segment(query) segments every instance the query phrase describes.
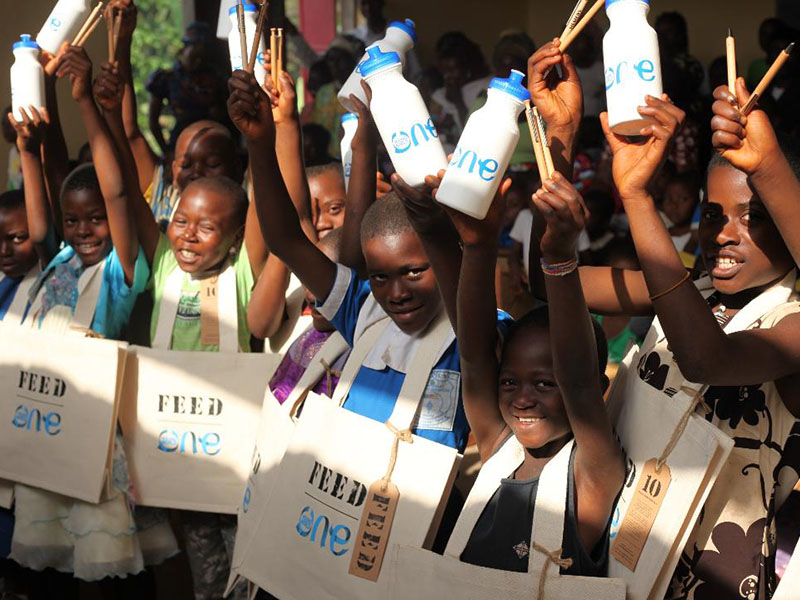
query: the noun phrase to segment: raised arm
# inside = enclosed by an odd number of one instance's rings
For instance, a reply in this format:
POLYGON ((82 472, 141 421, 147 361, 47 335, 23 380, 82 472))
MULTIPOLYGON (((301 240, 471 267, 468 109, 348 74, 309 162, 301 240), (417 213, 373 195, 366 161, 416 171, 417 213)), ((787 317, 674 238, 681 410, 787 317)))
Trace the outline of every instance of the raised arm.
POLYGON ((57 78, 54 74, 45 76, 46 101, 49 117, 49 123, 43 139, 41 156, 46 188, 55 227, 55 231, 61 234, 62 228, 60 197, 60 191, 63 183, 70 171, 68 149, 61 125, 56 90, 57 78))
POLYGON ((91 63, 84 49, 80 47, 70 47, 63 56, 57 71, 58 77, 69 77, 71 83, 73 99, 77 102, 87 132, 100 187, 105 202, 112 241, 117 253, 128 284, 133 282, 139 243, 132 213, 126 194, 125 180, 118 154, 110 133, 92 97, 91 84, 91 63))
POLYGON ((152 182, 153 174, 158 162, 158 158, 151 148, 138 125, 137 101, 133 83, 131 56, 131 48, 133 36, 137 22, 137 8, 132 0, 112 0, 107 9, 116 8, 120 11, 121 19, 120 33, 117 42, 117 61, 120 77, 124 85, 124 93, 122 103, 122 116, 127 142, 135 160, 138 185, 141 193, 145 193, 152 182))
MULTIPOLYGON (((722 330, 701 294, 686 278, 686 271, 654 204, 647 192, 647 185, 656 170, 683 115, 682 111, 667 101, 648 97, 647 106, 639 111, 658 120, 646 133, 648 140, 637 145, 608 131, 607 114, 600 117, 614 155, 614 178, 623 200, 634 240, 649 291, 655 296, 654 306, 673 353, 683 373, 689 380, 711 385, 738 386, 779 379, 800 371, 800 338, 796 334, 800 319, 797 315, 788 316, 773 328, 744 331, 728 335, 722 330)), ((748 227, 757 225, 755 220, 748 227)))
POLYGON ((274 254, 270 254, 253 291, 248 308, 247 316, 248 328, 253 336, 259 339, 269 338, 278 332, 283 321, 286 304, 286 292, 289 284, 290 272, 284 263, 274 254))
MULTIPOLYGON (((592 321, 583 295, 579 276, 576 269, 563 276, 550 275, 545 277, 549 301, 550 339, 555 376, 576 444, 575 472, 579 533, 585 548, 593 548, 604 531, 616 497, 623 483, 625 472, 622 451, 615 439, 603 399, 606 378, 599 363, 592 321)), ((533 197, 536 208, 545 218, 547 226, 541 241, 543 260, 546 265, 566 264, 577 259, 577 239, 585 224, 585 207, 579 194, 563 176, 557 173, 533 197)))
POLYGON ((25 202, 28 223, 29 237, 35 247, 43 267, 55 256, 55 229, 46 192, 40 155, 43 136, 45 135, 49 116, 45 108, 41 113, 32 105, 27 111, 21 108, 23 120, 18 122, 10 112, 8 118, 17 133, 17 147, 20 152, 24 186, 25 202))
POLYGON ((713 118, 711 124, 713 132, 712 143, 721 156, 749 175, 753 185, 772 217, 795 261, 800 262, 800 184, 781 150, 768 117, 762 110, 755 110, 745 118, 737 108, 746 103, 750 96, 743 79, 739 78, 737 82, 737 98, 732 95, 726 85, 714 91, 713 118))
POLYGON ((463 253, 457 295, 457 330, 462 377, 462 392, 465 411, 471 429, 475 437, 481 458, 485 462, 503 442, 509 431, 498 406, 498 348, 497 315, 495 288, 495 272, 505 193, 511 181, 507 181, 500 187, 505 189, 497 195, 485 219, 480 221, 455 211, 448 211, 463 243, 463 253))
MULTIPOLYGON (((340 253, 340 262, 357 270, 362 277, 366 275, 366 267, 361 245, 360 228, 365 214, 376 198, 377 190, 377 180, 375 174, 377 158, 378 133, 369 110, 355 95, 351 95, 350 100, 355 106, 358 117, 358 127, 351 143, 352 153, 352 164, 347 196, 347 201, 340 253)), ((369 101, 371 101, 371 91, 366 82, 361 82, 369 101)))
POLYGON ((94 95, 103 112, 120 158, 130 210, 133 216, 138 238, 148 263, 152 265, 159 238, 159 230, 150 208, 142 194, 139 184, 136 165, 130 144, 129 146, 123 120, 123 104, 124 84, 115 65, 104 63, 94 85, 94 95))
POLYGON ((230 95, 228 101, 229 116, 246 138, 250 156, 254 190, 254 200, 251 206, 256 210, 264 239, 269 239, 271 250, 288 265, 317 299, 325 299, 331 291, 336 274, 336 266, 311 241, 304 232, 281 174, 275 150, 275 129, 269 97, 259 86, 253 75, 240 70, 234 72, 229 81, 230 95))

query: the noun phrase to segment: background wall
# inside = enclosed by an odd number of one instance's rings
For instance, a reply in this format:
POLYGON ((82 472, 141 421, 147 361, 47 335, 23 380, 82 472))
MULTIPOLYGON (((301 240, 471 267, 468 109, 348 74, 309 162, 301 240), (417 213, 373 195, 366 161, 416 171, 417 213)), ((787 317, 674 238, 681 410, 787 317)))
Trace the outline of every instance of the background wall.
MULTIPOLYGON (((486 55, 490 59, 492 46, 502 31, 525 29, 538 45, 560 34, 575 2, 570 0, 387 0, 387 14, 390 18, 409 17, 417 22, 420 36, 419 51, 423 62, 432 60, 433 46, 440 35, 448 31, 461 29, 482 46, 486 55)), ((718 0, 651 0, 651 24, 659 13, 678 10, 687 18, 689 26, 690 52, 707 66, 716 57, 725 54, 724 40, 728 27, 732 28, 736 37, 740 71, 744 71, 751 60, 760 55, 757 40, 758 27, 762 20, 775 14, 775 3, 771 0, 727 0, 723 3, 718 0)), ((608 21, 602 11, 596 18, 603 28, 607 27, 608 21)))

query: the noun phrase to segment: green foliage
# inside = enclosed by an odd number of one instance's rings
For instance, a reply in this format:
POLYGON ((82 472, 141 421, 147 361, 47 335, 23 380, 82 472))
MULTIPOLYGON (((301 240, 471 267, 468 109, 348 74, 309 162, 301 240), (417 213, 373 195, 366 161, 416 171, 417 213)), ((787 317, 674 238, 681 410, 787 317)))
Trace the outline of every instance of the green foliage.
POLYGON ((138 11, 137 27, 133 39, 131 60, 133 69, 134 85, 138 103, 138 118, 140 127, 147 137, 152 147, 157 148, 150 134, 148 122, 148 110, 150 95, 144 87, 150 75, 159 68, 169 68, 173 63, 181 47, 182 27, 182 12, 180 0, 136 0, 138 11))

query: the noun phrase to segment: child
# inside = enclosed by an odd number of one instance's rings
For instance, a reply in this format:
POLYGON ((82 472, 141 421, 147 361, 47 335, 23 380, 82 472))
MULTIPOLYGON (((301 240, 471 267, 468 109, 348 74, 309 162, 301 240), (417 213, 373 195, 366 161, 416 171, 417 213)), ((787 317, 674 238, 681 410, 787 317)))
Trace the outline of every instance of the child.
POLYGON ((662 210, 671 224, 669 232, 676 249, 680 252, 693 256, 697 246, 696 231, 693 227, 693 218, 700 199, 700 188, 696 177, 690 173, 678 173, 667 182, 662 205, 662 210))
POLYGON ((0 195, 0 322, 7 316, 17 322, 21 322, 27 302, 27 294, 34 279, 38 273, 38 257, 29 235, 24 195, 22 191, 10 191, 0 195))
POLYGON ((314 218, 314 225, 318 236, 321 240, 332 231, 344 225, 347 196, 342 168, 340 162, 332 162, 327 164, 308 168, 306 172, 311 195, 312 207, 314 218))
POLYGON ((625 476, 623 453, 616 442, 604 406, 606 352, 605 337, 586 309, 577 272, 577 241, 585 222, 579 194, 563 176, 557 175, 533 196, 533 202, 548 224, 541 242, 543 268, 552 302, 546 307, 534 310, 512 326, 504 339, 499 364, 495 357, 498 340, 495 324, 494 270, 502 203, 496 200, 488 217, 481 222, 449 210, 462 239, 464 249, 458 293, 458 337, 462 363, 464 406, 484 464, 513 436, 525 449, 524 458, 495 491, 478 520, 460 557, 463 562, 510 571, 527 572, 529 554, 537 541, 529 539, 539 476, 547 464, 572 437, 576 441, 569 462, 568 490, 561 558, 571 559, 572 565, 561 572, 573 575, 606 576, 608 554, 608 530, 613 508, 625 476), (549 265, 570 265, 561 271, 549 265))
MULTIPOLYGON (((753 149, 724 135, 743 136, 743 124, 767 119, 757 110, 745 120, 730 112, 735 103, 728 92, 718 91, 727 107, 727 119, 715 118, 715 141, 729 146, 731 158, 741 159, 740 167, 718 156, 710 163, 699 231, 700 253, 710 278, 691 286, 685 269, 647 189, 684 114, 665 99, 648 98, 639 112, 657 122, 641 131, 646 140, 635 144, 609 133, 606 116, 603 127, 614 155, 614 179, 626 209, 643 272, 614 272, 606 268, 583 268, 580 276, 590 309, 603 314, 645 314, 654 310, 659 320, 646 339, 642 350, 651 354, 635 373, 641 382, 664 392, 664 402, 671 401, 666 389, 678 389, 687 380, 711 386, 703 396, 711 411, 706 418, 737 441, 688 540, 671 585, 669 598, 735 597, 768 598, 774 586, 774 515, 800 472, 797 456, 786 451, 790 435, 796 435, 800 392, 795 374, 800 370, 799 306, 794 300, 796 267, 776 227, 796 230, 797 219, 791 221, 779 210, 797 197, 797 180, 775 144, 756 146, 760 159, 748 164, 753 149), (762 162, 780 166, 757 184, 745 170, 762 162), (773 221, 764 206, 767 197, 777 219, 773 221), (711 293, 706 299, 697 287, 711 293)), ((747 97, 742 84, 738 83, 740 103, 747 97)))
MULTIPOLYGON (((270 247, 291 269, 316 298, 325 299, 318 311, 330 321, 352 346, 365 328, 388 315, 392 322, 368 356, 356 377, 343 407, 365 416, 383 422, 391 415, 415 348, 431 323, 441 314, 442 304, 428 258, 410 225, 401 202, 393 195, 382 198, 369 209, 361 226, 361 243, 370 281, 359 281, 354 271, 330 261, 303 233, 287 192, 277 176, 277 159, 273 151, 275 130, 268 107, 269 100, 251 75, 236 71, 229 82, 232 92, 229 105, 231 118, 247 139, 252 165, 256 204, 264 233, 270 241, 270 247)), ((467 435, 467 424, 458 396, 459 383, 458 358, 453 339, 443 348, 429 379, 426 393, 439 401, 424 404, 413 429, 420 436, 457 448, 464 448, 467 435)))
MULTIPOLYGON (((306 302, 313 320, 312 325, 295 340, 289 348, 270 382, 270 389, 277 400, 282 403, 286 400, 323 345, 337 329, 316 309, 316 298, 306 289, 306 302)), ((345 351, 336 361, 329 365, 329 374, 318 382, 312 391, 332 397, 342 369, 350 352, 345 351)), ((334 229, 316 245, 330 260, 335 262, 338 258, 341 229, 334 229)), ((259 312, 260 308, 255 300, 258 290, 259 281, 248 310, 248 317, 251 321, 253 312, 259 312)))
MULTIPOLYGON (((83 48, 70 47, 60 56, 57 76, 70 78, 73 99, 78 103, 92 148, 96 169, 91 165, 80 166, 64 181, 60 198, 65 246, 47 265, 31 291, 31 304, 25 323, 48 327, 52 324, 69 325, 82 298, 79 282, 83 274, 102 267, 102 282, 90 326, 93 331, 110 339, 116 339, 128 318, 137 294, 143 290, 149 273, 133 224, 123 178, 114 145, 90 93, 91 64, 83 48)), ((120 436, 115 443, 112 474, 113 493, 100 504, 91 504, 18 484, 15 488, 16 525, 13 536, 11 558, 23 565, 39 570, 50 567, 87 580, 132 574, 143 570, 143 560, 128 499, 129 483, 120 436)), ((34 121, 27 116, 24 123, 16 123, 18 134, 22 139, 26 202, 31 239, 42 256, 52 256, 53 225, 50 219, 50 208, 45 194, 38 148, 26 136, 37 137, 47 122, 32 111, 34 121)))

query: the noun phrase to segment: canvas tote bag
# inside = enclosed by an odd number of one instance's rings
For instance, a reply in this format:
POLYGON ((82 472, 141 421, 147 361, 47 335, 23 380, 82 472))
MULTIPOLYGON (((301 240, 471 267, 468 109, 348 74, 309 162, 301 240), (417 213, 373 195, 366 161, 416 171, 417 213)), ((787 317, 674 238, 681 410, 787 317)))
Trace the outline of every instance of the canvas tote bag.
POLYGON ((168 279, 158 318, 153 349, 132 347, 121 415, 126 451, 134 484, 136 502, 142 505, 231 514, 236 512, 246 480, 265 387, 280 361, 280 356, 238 352, 238 324, 234 268, 228 266, 222 270, 217 283, 219 342, 220 352, 181 352, 169 350, 184 274, 180 269, 175 269, 168 279))
POLYGON ((0 398, 0 477, 89 502, 99 502, 109 475, 118 404, 125 363, 126 345, 118 342, 86 338, 80 335, 64 335, 5 325, 0 333, 3 343, 0 348, 0 389, 4 390, 0 398))
MULTIPOLYGON (((733 447, 733 440, 704 419, 702 396, 709 387, 684 380, 671 383, 672 400, 666 401, 665 393, 644 381, 635 371, 655 348, 665 340, 663 329, 656 318, 640 350, 633 349, 621 369, 609 398, 609 411, 633 469, 618 503, 611 535, 616 537, 636 490, 637 478, 645 461, 654 457, 664 458, 671 472, 672 479, 661 507, 633 572, 615 556, 613 538, 609 574, 625 578, 628 582, 629 599, 663 598, 678 561, 709 494, 733 447)), ((792 297, 795 280, 794 274, 789 274, 784 280, 768 289, 742 309, 725 325, 724 330, 727 334, 757 327, 768 326, 782 315, 786 302, 792 297)), ((706 298, 714 291, 709 279, 697 281, 697 286, 706 298)))
MULTIPOLYGON (((413 358, 393 412, 387 423, 380 423, 342 408, 336 402, 309 395, 279 470, 277 479, 240 568, 243 576, 282 600, 304 600, 308 598, 369 598, 388 593, 389 578, 386 569, 380 569, 380 561, 365 544, 366 536, 359 536, 363 510, 377 499, 367 491, 374 483, 381 490, 396 486, 399 494, 390 533, 379 539, 388 545, 384 559, 388 562, 392 546, 399 543, 420 547, 432 543, 442 508, 447 499, 460 458, 456 450, 410 434, 410 428, 424 396, 429 374, 436 361, 436 353, 453 330, 443 314, 434 324, 413 358), (351 566, 356 572, 377 577, 377 582, 350 574, 351 566)), ((336 390, 335 399, 344 399, 369 348, 351 356, 336 390)))
POLYGON ((265 395, 252 456, 250 470, 242 499, 237 512, 237 528, 231 572, 225 596, 229 594, 240 578, 238 567, 243 561, 244 553, 250 542, 277 475, 278 467, 294 431, 298 410, 309 393, 323 377, 331 378, 330 366, 350 347, 339 332, 334 332, 324 343, 283 404, 277 402, 268 386, 265 395))
POLYGON ((528 567, 526 574, 483 567, 461 562, 460 557, 479 518, 503 479, 515 471, 523 463, 525 450, 515 437, 511 436, 483 466, 463 508, 443 556, 422 549, 399 544, 395 546, 392 565, 392 582, 389 597, 395 600, 405 600, 409 598, 437 600, 452 598, 463 600, 530 600, 559 599, 625 600, 625 582, 619 579, 560 575, 559 568, 567 563, 561 557, 570 455, 574 443, 570 440, 546 466, 541 473, 535 502, 528 567))

